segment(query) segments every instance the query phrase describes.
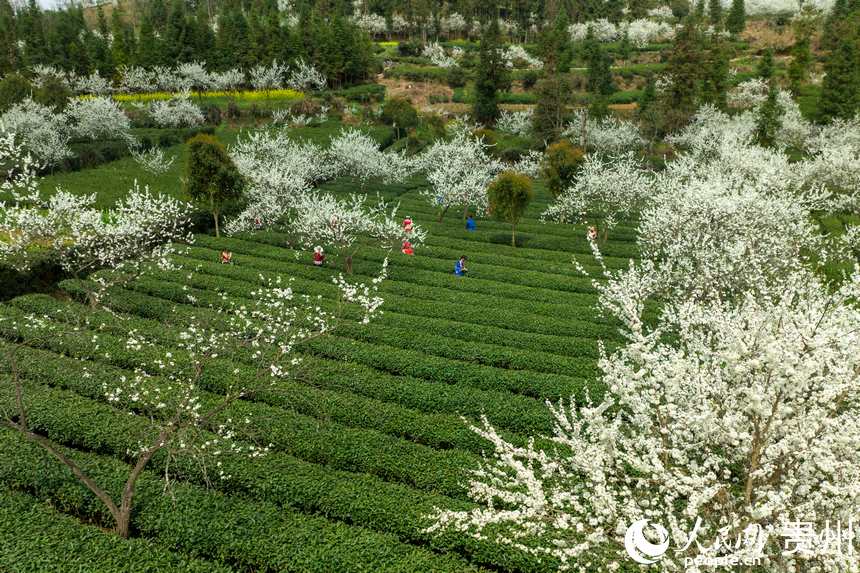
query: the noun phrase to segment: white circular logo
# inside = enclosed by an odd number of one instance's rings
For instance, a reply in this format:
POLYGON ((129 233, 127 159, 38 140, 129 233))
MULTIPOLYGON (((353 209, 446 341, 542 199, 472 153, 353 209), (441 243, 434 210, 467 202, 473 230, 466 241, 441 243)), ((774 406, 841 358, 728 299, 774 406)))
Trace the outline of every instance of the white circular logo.
POLYGON ((650 542, 644 535, 644 529, 650 525, 647 519, 641 519, 630 525, 626 532, 625 539, 625 547, 628 554, 632 559, 638 563, 645 565, 649 565, 654 563, 660 559, 668 550, 669 542, 669 536, 667 531, 662 525, 656 524, 650 524, 651 528, 656 532, 659 538, 659 542, 655 544, 650 542))

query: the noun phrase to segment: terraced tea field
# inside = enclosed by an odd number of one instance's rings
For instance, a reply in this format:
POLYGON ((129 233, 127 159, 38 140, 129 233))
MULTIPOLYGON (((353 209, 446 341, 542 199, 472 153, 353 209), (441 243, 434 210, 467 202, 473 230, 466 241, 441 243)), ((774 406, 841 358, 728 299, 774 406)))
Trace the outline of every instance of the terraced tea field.
MULTIPOLYGON (((220 458, 230 479, 207 481, 197 464, 181 459, 156 458, 141 480, 129 542, 96 530, 110 525, 110 515, 64 467, 8 429, 0 432, 0 520, 3 567, 31 555, 32 571, 51 570, 49 556, 67 556, 62 565, 92 571, 149 571, 472 571, 476 570, 551 571, 555 564, 455 535, 432 536, 424 532, 433 509, 470 507, 464 484, 487 445, 463 423, 484 415, 512 441, 552 432, 552 421, 543 401, 601 392, 596 381, 598 338, 611 347, 618 337, 615 325, 596 314, 592 281, 576 273, 572 259, 597 272, 582 227, 542 224, 538 219, 549 198, 540 194, 518 229, 524 245, 514 250, 507 225, 480 219, 476 233, 467 233, 456 214, 438 224, 433 210, 417 194, 422 182, 382 188, 383 195, 401 200, 401 212, 429 229, 429 241, 412 257, 393 254, 389 279, 383 284, 384 314, 365 327, 348 313, 332 335, 307 342, 299 349, 304 361, 296 377, 272 390, 231 405, 223 416, 248 420, 260 442, 274 444, 270 454, 256 460, 227 454, 220 458), (469 255, 469 277, 456 278, 451 270, 461 254, 469 255), (169 495, 162 494, 165 471, 174 483, 169 495)), ((109 406, 103 387, 177 346, 179 329, 193 316, 204 318, 223 293, 240 302, 260 284, 260 275, 291 277, 295 291, 320 297, 321 306, 333 309, 339 292, 331 280, 339 268, 314 268, 309 253, 292 250, 284 234, 268 232, 227 238, 201 237, 177 260, 183 270, 160 271, 109 293, 107 302, 116 314, 82 305, 78 280, 62 283, 66 296, 28 295, 1 305, 0 316, 8 319, 43 314, 62 327, 51 337, 29 336, 17 360, 26 384, 31 426, 69 448, 68 453, 111 491, 118 491, 128 472, 129 453, 150 422, 147 417, 109 406), (126 342, 129 330, 152 344, 131 350, 126 342), (221 249, 233 251, 235 264, 228 267, 217 262, 221 249)), ((239 347, 207 368, 200 382, 208 397, 223 391, 231 377, 254 375, 250 351, 239 347)), ((636 253, 632 227, 620 226, 603 248, 608 266, 618 268, 636 253)), ((354 263, 355 276, 369 281, 387 253, 370 247, 361 250, 354 263)), ((326 187, 345 193, 359 188, 352 181, 338 181, 326 187)), ((0 324, 5 348, 13 343, 9 319, 0 324)), ((14 400, 8 384, 3 384, 2 407, 14 400)))

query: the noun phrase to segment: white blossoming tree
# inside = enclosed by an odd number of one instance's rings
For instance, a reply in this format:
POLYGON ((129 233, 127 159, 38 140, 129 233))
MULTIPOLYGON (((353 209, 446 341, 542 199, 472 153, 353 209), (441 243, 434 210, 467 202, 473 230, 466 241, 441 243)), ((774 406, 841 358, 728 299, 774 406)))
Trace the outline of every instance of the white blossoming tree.
POLYGON ((68 145, 70 136, 68 127, 62 114, 54 112, 51 108, 38 103, 29 98, 19 103, 14 105, 0 117, 0 130, 14 134, 28 152, 41 164, 47 166, 52 166, 73 155, 68 145))
POLYGON ((389 249, 400 248, 402 241, 408 239, 415 247, 422 243, 426 234, 417 224, 409 234, 404 231, 402 223, 397 217, 398 206, 389 206, 380 200, 377 205, 368 207, 366 203, 366 197, 355 195, 345 198, 339 198, 329 193, 311 192, 298 197, 293 212, 286 225, 288 230, 298 238, 300 243, 308 249, 318 245, 333 251, 341 257, 346 272, 351 275, 353 258, 361 247, 368 241, 373 245, 389 249))
POLYGON ((331 139, 327 153, 335 167, 337 175, 347 175, 357 178, 362 182, 362 186, 367 182, 373 180, 382 180, 388 183, 402 180, 410 173, 411 163, 404 154, 386 153, 382 151, 376 141, 368 135, 356 129, 345 129, 337 136, 331 139))
POLYGON ((305 62, 303 58, 299 58, 294 63, 286 83, 291 88, 300 91, 323 91, 327 85, 327 80, 324 74, 318 70, 310 63, 305 62))
POLYGON ((860 272, 834 293, 807 272, 785 276, 779 297, 745 296, 735 304, 687 300, 666 304, 655 327, 646 327, 642 314, 647 298, 656 292, 653 269, 646 263, 623 273, 601 289, 602 308, 622 321, 628 343, 611 355, 604 353, 599 363, 606 392, 601 400, 578 407, 573 403, 548 404, 555 419, 554 447, 541 449, 532 440, 524 446, 509 442, 485 421, 472 429, 489 441, 493 451, 470 479, 469 493, 481 506, 470 511, 439 510, 429 531, 454 530, 552 559, 560 570, 615 570, 629 558, 624 553, 625 528, 642 519, 664 529, 666 545, 659 566, 663 571, 688 571, 685 558, 712 557, 760 558, 765 570, 778 572, 852 570, 857 560, 847 553, 787 554, 781 541, 797 520, 823 526, 857 516, 860 471, 855 453, 860 444, 860 418, 858 414, 860 321, 860 272))
POLYGON ((266 92, 267 94, 271 91, 281 88, 283 84, 285 75, 288 68, 274 59, 270 65, 261 64, 251 69, 249 73, 251 85, 257 90, 266 92))
POLYGON ((587 156, 573 185, 559 196, 556 200, 543 214, 543 218, 565 223, 594 223, 604 241, 607 239, 609 231, 619 222, 619 218, 628 217, 644 207, 654 193, 655 186, 652 175, 632 152, 611 158, 591 155, 587 156))
MULTIPOLYGON (((170 197, 150 194, 148 188, 140 189, 136 183, 128 195, 107 212, 94 208, 95 196, 76 196, 60 189, 47 197, 42 195, 36 171, 38 166, 9 133, 0 136, 0 159, 15 175, 2 185, 4 201, 0 203, 0 233, 4 238, 0 243, 0 259, 16 269, 28 269, 39 252, 50 252, 64 271, 78 278, 101 268, 115 269, 112 278, 129 280, 140 275, 149 263, 163 261, 171 250, 170 243, 189 241, 190 211, 187 205, 170 197)), ((109 284, 97 282, 99 287, 88 293, 91 304, 96 305, 109 284)))
POLYGON ((131 124, 129 118, 117 103, 109 97, 98 96, 81 99, 71 99, 64 112, 70 131, 76 137, 94 140, 107 139, 123 139, 130 143, 134 141, 130 133, 131 124))
POLYGON ((205 120, 204 116, 200 108, 191 101, 187 94, 183 94, 166 100, 157 100, 152 102, 149 109, 149 112, 154 122, 160 127, 191 127, 203 124, 205 120))
POLYGON ((124 66, 119 69, 120 81, 120 90, 127 93, 133 93, 137 94, 146 93, 155 89, 155 84, 152 73, 147 69, 137 66, 124 66))
POLYGON ((245 197, 248 204, 245 210, 227 225, 228 232, 232 233, 279 224, 296 203, 298 198, 312 189, 314 185, 333 176, 337 166, 330 162, 323 149, 312 143, 301 143, 293 141, 285 130, 254 132, 239 140, 229 151, 239 171, 246 179, 245 197))
POLYGON ((440 209, 440 222, 450 207, 462 207, 465 217, 470 207, 475 209, 478 214, 484 213, 487 208, 486 188, 499 172, 503 171, 503 164, 489 156, 487 146, 481 138, 477 138, 464 131, 459 131, 449 140, 438 140, 417 159, 418 166, 425 172, 431 188, 421 192, 423 196, 440 209))
POLYGON ((179 64, 176 70, 177 74, 186 81, 190 90, 199 94, 213 87, 213 78, 206 69, 205 62, 188 62, 179 64))

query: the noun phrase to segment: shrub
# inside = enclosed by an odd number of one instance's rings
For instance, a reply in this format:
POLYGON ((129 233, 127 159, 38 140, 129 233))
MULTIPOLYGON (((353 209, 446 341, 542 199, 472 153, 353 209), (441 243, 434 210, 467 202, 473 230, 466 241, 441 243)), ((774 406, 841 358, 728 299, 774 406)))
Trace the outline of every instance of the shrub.
POLYGON ((467 75, 464 69, 459 66, 454 66, 449 68, 447 74, 447 82, 450 87, 456 88, 465 86, 467 81, 467 75))
POLYGON ((522 78, 522 84, 524 89, 529 90, 535 87, 540 76, 538 72, 534 70, 527 70, 524 74, 522 78))
POLYGON ((220 233, 219 218, 226 203, 241 196, 244 186, 243 178, 222 144, 212 136, 201 134, 188 141, 188 160, 186 172, 185 193, 194 201, 208 206, 213 217, 217 237, 220 233))
POLYGON ((542 174, 547 181, 547 187, 553 196, 557 197, 571 185, 580 169, 584 159, 584 152, 567 141, 561 141, 551 145, 547 148, 542 166, 542 174))
POLYGON ((509 223, 511 227, 511 246, 516 248, 516 231, 517 225, 529 204, 533 200, 534 196, 531 179, 527 176, 509 171, 501 173, 489 186, 487 190, 489 205, 489 211, 495 219, 509 223))
POLYGON ((496 132, 490 129, 486 128, 482 128, 474 131, 474 136, 478 138, 482 138, 485 144, 489 146, 495 146, 497 142, 497 136, 496 132))
POLYGON ((317 101, 310 99, 304 99, 294 103, 290 107, 290 113, 294 116, 299 116, 303 115, 309 117, 318 115, 321 111, 321 106, 317 101))
POLYGON ((400 42, 397 47, 398 55, 403 56, 419 56, 423 50, 421 43, 416 41, 409 41, 407 42, 400 42))
POLYGON ((0 113, 4 112, 15 104, 20 102, 29 97, 32 92, 32 86, 28 80, 19 73, 12 73, 5 76, 0 82, 0 113))
POLYGON ((59 78, 55 76, 46 76, 43 80, 42 85, 33 93, 33 99, 37 102, 52 108, 56 111, 62 111, 65 107, 72 94, 66 84, 59 78))
POLYGON ((380 84, 361 84, 332 92, 336 95, 350 101, 355 101, 365 103, 375 102, 384 100, 386 90, 385 86, 380 84))
POLYGON ((210 125, 217 126, 221 124, 222 120, 222 113, 220 107, 212 104, 208 104, 203 107, 203 111, 205 118, 206 123, 210 125))
POLYGON ((393 127, 397 133, 398 137, 417 126, 419 122, 418 113, 407 98, 398 97, 387 100, 383 105, 381 119, 385 124, 393 127))
POLYGON ((237 120, 241 118, 242 114, 241 110, 237 103, 234 100, 230 100, 227 104, 226 114, 229 119, 233 120, 237 120))

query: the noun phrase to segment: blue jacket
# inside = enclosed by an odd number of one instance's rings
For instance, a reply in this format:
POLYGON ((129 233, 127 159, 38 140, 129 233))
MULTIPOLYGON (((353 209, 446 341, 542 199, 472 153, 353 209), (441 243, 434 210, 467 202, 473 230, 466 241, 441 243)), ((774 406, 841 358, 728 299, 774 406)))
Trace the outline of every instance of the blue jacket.
POLYGON ((475 220, 471 217, 469 217, 466 222, 466 230, 469 231, 475 231, 476 229, 476 225, 475 220))
POLYGON ((455 275, 460 276, 464 276, 465 272, 464 268, 463 267, 463 262, 460 260, 458 260, 455 265, 454 272, 455 275))

